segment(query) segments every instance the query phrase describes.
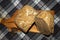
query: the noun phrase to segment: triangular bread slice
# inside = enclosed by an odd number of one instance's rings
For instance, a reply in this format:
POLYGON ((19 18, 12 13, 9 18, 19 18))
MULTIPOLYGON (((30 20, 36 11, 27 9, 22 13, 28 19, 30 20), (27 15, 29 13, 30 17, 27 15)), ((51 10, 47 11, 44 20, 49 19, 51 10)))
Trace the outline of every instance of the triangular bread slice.
POLYGON ((35 18, 35 22, 37 27, 40 31, 43 35, 44 34, 48 35, 52 33, 54 33, 54 11, 45 10, 41 10, 41 11, 35 18))
POLYGON ((25 32, 29 31, 28 30, 34 22, 34 19, 35 17, 38 13, 34 8, 28 5, 24 6, 20 11, 19 9, 18 14, 15 19, 15 22, 19 28, 20 28, 25 32))

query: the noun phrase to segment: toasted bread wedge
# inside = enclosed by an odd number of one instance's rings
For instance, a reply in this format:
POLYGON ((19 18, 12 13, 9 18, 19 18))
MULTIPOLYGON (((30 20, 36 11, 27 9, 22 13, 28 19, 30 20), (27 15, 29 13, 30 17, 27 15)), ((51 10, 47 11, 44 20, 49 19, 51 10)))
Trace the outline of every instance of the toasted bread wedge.
POLYGON ((37 26, 37 27, 40 31, 43 35, 44 34, 48 35, 54 32, 54 18, 53 14, 54 16, 54 11, 43 10, 39 13, 41 14, 38 14, 35 18, 35 22, 37 26))
POLYGON ((28 32, 27 31, 31 26, 34 22, 34 19, 37 14, 38 14, 36 10, 30 6, 27 5, 25 6, 20 10, 17 12, 20 13, 16 16, 15 21, 15 22, 19 28, 21 28, 24 32, 28 32))

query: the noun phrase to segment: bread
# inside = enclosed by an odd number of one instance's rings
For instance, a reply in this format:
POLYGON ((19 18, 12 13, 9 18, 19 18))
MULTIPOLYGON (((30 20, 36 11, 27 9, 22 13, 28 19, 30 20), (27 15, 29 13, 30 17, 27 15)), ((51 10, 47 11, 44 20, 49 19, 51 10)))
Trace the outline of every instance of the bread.
POLYGON ((2 20, 2 19, 1 17, 0 20, 0 24, 2 20))
POLYGON ((35 23, 29 31, 30 32, 36 33, 40 33, 39 29, 38 31, 36 24, 35 26, 35 23))
POLYGON ((6 25, 4 26, 8 28, 9 32, 12 32, 14 28, 18 28, 17 27, 15 24, 14 20, 16 16, 18 13, 17 14, 18 10, 16 10, 11 18, 6 19, 2 19, 1 22, 1 24, 6 25))
POLYGON ((54 15, 53 17, 54 13, 54 11, 42 10, 41 11, 35 18, 35 23, 38 29, 38 31, 39 29, 41 33, 44 34, 48 35, 54 32, 54 15), (52 14, 52 13, 53 13, 53 14, 52 14))
POLYGON ((37 11, 35 9, 28 5, 24 6, 20 11, 19 9, 18 14, 15 19, 15 22, 19 28, 20 28, 25 32, 29 31, 28 30, 34 22, 34 19, 37 14, 37 11))

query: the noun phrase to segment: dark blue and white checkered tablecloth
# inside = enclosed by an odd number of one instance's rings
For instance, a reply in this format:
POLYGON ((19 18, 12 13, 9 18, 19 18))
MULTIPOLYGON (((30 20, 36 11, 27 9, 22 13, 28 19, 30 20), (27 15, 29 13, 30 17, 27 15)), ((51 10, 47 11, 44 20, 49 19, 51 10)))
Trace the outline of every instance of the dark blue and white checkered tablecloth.
POLYGON ((11 33, 6 29, 8 28, 5 28, 1 23, 0 26, 0 40, 60 40, 60 0, 0 0, 0 17, 8 19, 9 18, 10 18, 17 9, 21 9, 24 5, 29 5, 33 7, 38 10, 55 10, 56 15, 55 13, 54 18, 54 25, 55 31, 54 29, 54 34, 47 36, 42 34, 32 33, 28 33, 26 34, 22 32, 12 33, 11 33))

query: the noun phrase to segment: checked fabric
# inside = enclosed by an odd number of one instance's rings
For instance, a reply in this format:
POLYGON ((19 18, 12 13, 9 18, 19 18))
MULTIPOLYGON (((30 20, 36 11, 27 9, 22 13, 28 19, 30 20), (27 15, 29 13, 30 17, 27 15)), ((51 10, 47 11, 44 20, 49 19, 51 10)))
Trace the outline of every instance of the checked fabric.
POLYGON ((0 18, 6 18, 6 19, 10 18, 17 9, 21 9, 24 5, 29 5, 38 10, 55 10, 56 15, 55 13, 54 18, 54 34, 47 36, 42 34, 32 33, 28 33, 26 34, 22 32, 13 33, 8 31, 8 29, 3 26, 5 25, 0 24, 0 40, 60 40, 60 0, 0 0, 0 18))

